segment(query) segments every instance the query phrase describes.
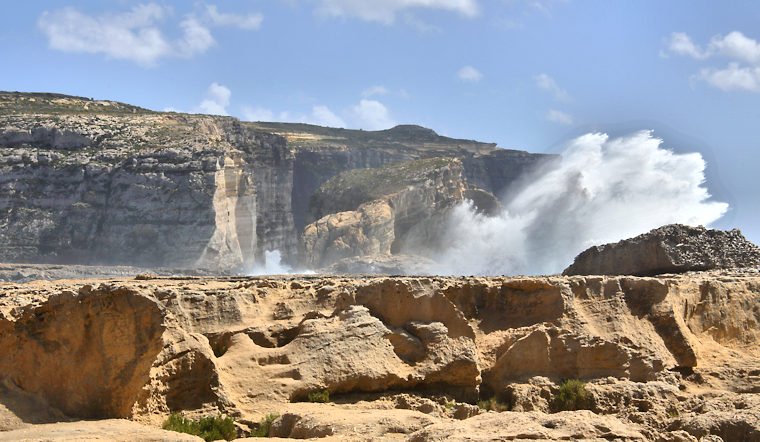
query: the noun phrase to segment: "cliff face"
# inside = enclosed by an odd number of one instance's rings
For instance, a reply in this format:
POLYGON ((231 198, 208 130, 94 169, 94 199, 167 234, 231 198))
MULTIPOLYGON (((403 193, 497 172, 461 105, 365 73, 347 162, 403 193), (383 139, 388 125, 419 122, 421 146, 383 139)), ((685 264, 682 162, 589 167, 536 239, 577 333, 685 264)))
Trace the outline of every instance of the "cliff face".
POLYGON ((651 278, 625 277, 449 278, 213 278, 38 282, 27 284, 0 284, 0 426, 0 431, 14 428, 13 415, 24 410, 8 401, 39 404, 30 414, 51 421, 74 418, 130 418, 158 422, 171 411, 223 412, 250 426, 268 412, 282 415, 273 437, 319 437, 332 434, 355 440, 383 439, 403 428, 409 440, 439 440, 446 434, 459 434, 454 440, 465 440, 468 426, 486 425, 481 440, 506 439, 515 431, 523 431, 521 439, 579 438, 629 440, 687 440, 713 433, 727 440, 756 440, 760 435, 758 375, 760 371, 760 310, 760 279, 754 271, 726 271, 651 278), (571 378, 584 379, 591 401, 585 411, 550 414, 560 381, 571 378), (498 415, 473 406, 479 398, 499 400, 512 411, 498 415), (337 404, 301 403, 311 392, 328 390, 337 404), (571 420, 581 429, 567 430, 571 420))
POLYGON ((463 178, 461 160, 436 158, 405 162, 374 169, 357 169, 338 175, 320 187, 311 200, 310 218, 317 220, 304 228, 303 239, 304 255, 312 268, 323 268, 345 258, 368 256, 385 256, 398 252, 409 234, 424 229, 440 220, 452 206, 462 201, 466 193, 466 183, 463 178))
MULTIPOLYGON (((377 168, 406 161, 428 158, 462 159, 462 179, 467 187, 499 192, 546 156, 509 151, 506 155, 491 144, 446 138, 418 126, 401 126, 386 131, 368 132, 295 124, 243 123, 232 118, 155 112, 119 103, 48 94, 0 93, 0 261, 155 266, 244 271, 262 263, 265 250, 279 250, 287 262, 311 261, 299 255, 298 241, 306 225, 319 219, 309 212, 313 196, 328 179, 352 169, 377 168)), ((320 213, 319 217, 338 212, 320 213)))
MULTIPOLYGON (((59 106, 42 108, 45 113, 26 114, 12 113, 3 108, 0 116, 0 214, 1 232, 0 260, 15 262, 101 263, 152 266, 206 267, 228 269, 249 266, 269 248, 278 248, 288 255, 296 252, 290 202, 293 157, 283 138, 249 129, 230 119, 152 113, 135 109, 129 112, 97 113, 83 110, 89 101, 58 97, 59 106)), ((35 100, 27 96, 4 96, 5 100, 35 100)))

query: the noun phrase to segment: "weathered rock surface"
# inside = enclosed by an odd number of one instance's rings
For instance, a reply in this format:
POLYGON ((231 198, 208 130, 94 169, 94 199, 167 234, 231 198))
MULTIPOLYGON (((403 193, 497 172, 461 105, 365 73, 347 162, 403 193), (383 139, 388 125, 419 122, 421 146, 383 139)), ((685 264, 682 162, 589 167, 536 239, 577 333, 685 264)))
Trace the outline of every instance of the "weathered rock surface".
POLYGON ((284 138, 254 129, 230 118, 158 113, 110 102, 96 102, 76 98, 4 93, 0 95, 0 242, 0 256, 4 261, 187 267, 230 269, 250 267, 266 250, 277 248, 287 255, 295 253, 295 236, 290 208, 293 156, 284 138))
POLYGON ((376 169, 355 170, 337 176, 329 181, 317 191, 312 199, 312 216, 318 220, 304 228, 302 240, 308 267, 317 268, 327 267, 345 258, 365 256, 388 256, 399 251, 409 236, 434 224, 444 216, 448 210, 464 199, 467 185, 462 176, 463 169, 460 160, 435 158, 401 163, 376 169))
POLYGON ((636 237, 615 243, 591 247, 577 256, 573 264, 563 271, 563 275, 625 275, 650 276, 659 274, 720 269, 760 267, 760 248, 744 238, 739 230, 723 231, 675 224, 661 227, 636 237))
POLYGON ((760 275, 750 270, 669 275, 657 278, 623 277, 461 278, 407 277, 152 278, 0 284, 0 422, 2 429, 32 431, 36 425, 85 418, 129 418, 156 426, 171 412, 183 411, 197 415, 227 413, 251 429, 267 413, 279 413, 271 434, 288 437, 324 437, 339 440, 463 440, 546 439, 695 440, 710 435, 754 441, 758 433, 760 347, 760 275), (549 413, 561 379, 584 378, 592 401, 591 411, 549 413), (479 412, 472 403, 491 396, 513 411, 509 413, 479 412), (312 391, 330 392, 333 404, 302 403, 312 391))
MULTIPOLYGON (((87 264, 183 268, 205 268, 217 271, 247 271, 263 262, 266 251, 279 250, 287 263, 298 263, 298 241, 307 223, 310 199, 321 185, 341 172, 359 168, 377 168, 399 162, 443 157, 463 160, 464 180, 483 176, 478 185, 491 192, 501 191, 549 156, 516 151, 501 152, 494 144, 446 138, 418 126, 401 126, 383 131, 371 132, 282 123, 249 123, 226 117, 155 112, 120 103, 59 95, 0 92, 0 262, 87 264), (493 176, 484 167, 507 169, 506 176, 493 176)), ((364 236, 388 233, 382 230, 361 232, 364 236)), ((384 243, 380 237, 369 242, 384 243)))
POLYGON ((597 415, 589 411, 576 411, 549 415, 535 412, 507 412, 482 414, 465 421, 434 424, 411 435, 409 442, 458 441, 531 440, 607 440, 630 441, 647 441, 646 437, 633 426, 624 423, 614 417, 597 415))
POLYGON ((127 420, 109 419, 96 421, 83 421, 37 425, 7 432, 0 432, 0 441, 38 441, 75 442, 84 441, 130 441, 153 442, 203 442, 202 438, 186 434, 163 430, 127 420))

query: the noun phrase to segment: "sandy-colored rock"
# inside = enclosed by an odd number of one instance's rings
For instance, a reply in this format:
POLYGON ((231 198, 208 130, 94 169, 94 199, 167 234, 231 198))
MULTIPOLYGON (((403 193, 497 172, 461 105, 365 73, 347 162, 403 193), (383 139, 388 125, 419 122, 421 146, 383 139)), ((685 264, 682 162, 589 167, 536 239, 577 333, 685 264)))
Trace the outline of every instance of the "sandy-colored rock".
POLYGON ((516 412, 486 413, 463 421, 434 424, 411 435, 409 442, 460 441, 541 440, 599 440, 646 441, 646 437, 633 425, 627 424, 614 417, 597 415, 589 411, 579 411, 575 412, 564 412, 550 415, 534 412, 516 412))
POLYGON ((203 442, 200 437, 160 429, 126 420, 113 419, 106 420, 66 422, 36 425, 30 427, 7 432, 0 432, 0 441, 36 442, 41 441, 69 442, 90 441, 110 441, 169 442, 203 442))
POLYGON ((504 437, 557 437, 576 431, 591 438, 605 437, 603 427, 623 439, 667 437, 675 441, 684 431, 694 437, 745 431, 760 405, 755 387, 760 368, 760 311, 760 275, 736 271, 687 274, 654 278, 620 277, 563 277, 507 278, 378 277, 160 278, 14 283, 0 284, 0 375, 5 380, 0 393, 0 422, 6 430, 70 419, 126 417, 157 425, 171 412, 183 410, 198 416, 225 412, 251 429, 267 413, 283 415, 277 431, 284 435, 323 435, 328 438, 381 438, 402 440, 412 433, 433 438, 450 430, 456 438, 495 425, 504 437), (597 415, 581 413, 577 419, 546 413, 562 379, 584 378, 597 415), (482 418, 472 404, 494 396, 514 412, 482 418), (310 392, 327 390, 335 404, 302 403, 310 392), (541 422, 561 416, 555 429, 544 427, 541 422), (629 432, 617 432, 619 422, 632 426, 629 432))

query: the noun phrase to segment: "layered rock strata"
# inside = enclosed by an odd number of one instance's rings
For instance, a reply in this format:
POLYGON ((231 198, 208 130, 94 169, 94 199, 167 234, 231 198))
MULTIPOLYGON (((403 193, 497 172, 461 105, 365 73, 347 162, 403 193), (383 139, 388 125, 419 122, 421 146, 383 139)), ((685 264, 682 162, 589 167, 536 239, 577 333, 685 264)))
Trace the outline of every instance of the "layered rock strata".
MULTIPOLYGON (((0 262, 109 265, 206 269, 219 272, 247 272, 263 263, 267 251, 278 250, 288 264, 315 260, 299 255, 298 242, 305 226, 318 218, 309 219, 309 204, 314 193, 332 177, 352 169, 377 168, 405 161, 435 158, 461 159, 462 181, 471 180, 488 192, 500 192, 548 157, 516 151, 502 151, 493 144, 442 137, 431 130, 415 126, 401 126, 377 132, 327 128, 302 124, 241 122, 229 117, 156 112, 120 103, 60 95, 0 92, 0 262)), ((425 194, 424 183, 407 183, 425 194)), ((379 237, 370 240, 381 243, 386 239, 379 237)))
MULTIPOLYGON (((0 257, 3 261, 96 264, 122 264, 144 266, 204 267, 219 269, 238 269, 252 266, 265 250, 277 248, 287 255, 295 253, 295 237, 290 209, 290 187, 292 183, 292 154, 283 138, 247 127, 234 120, 211 117, 155 113, 136 108, 108 113, 80 108, 92 103, 75 98, 59 98, 49 101, 25 95, 9 95, 17 100, 48 103, 36 113, 14 113, 8 105, 0 109, 0 220, 0 257)), ((93 102, 93 108, 120 107, 112 102, 93 102)), ((6 105, 11 98, 1 95, 6 105)))
POLYGON ((463 440, 470 436, 543 439, 578 437, 630 440, 690 440, 692 436, 744 434, 751 440, 760 434, 756 419, 760 363, 760 277, 756 272, 713 272, 654 278, 618 277, 462 278, 419 277, 389 278, 149 278, 0 285, 0 377, 0 420, 7 430, 24 425, 78 418, 127 418, 158 424, 169 412, 228 413, 250 428, 267 412, 281 415, 271 434, 292 437, 392 438, 393 433, 412 440, 438 440, 446 435, 463 440), (592 412, 548 415, 559 381, 568 378, 584 379, 593 398, 592 412), (486 413, 470 404, 492 397, 514 411, 504 415, 486 413), (327 389, 336 404, 292 404, 327 389), (469 419, 456 425, 453 418, 469 419))
MULTIPOLYGON (((355 170, 337 176, 318 189, 312 199, 311 217, 317 220, 305 227, 302 242, 307 266, 311 268, 323 268, 348 257, 377 256, 389 256, 400 251, 408 236, 435 226, 455 204, 462 202, 467 193, 467 184, 462 175, 463 170, 460 160, 435 158, 401 163, 381 168, 355 170)), ((435 241, 436 234, 432 233, 427 235, 429 241, 435 241)))

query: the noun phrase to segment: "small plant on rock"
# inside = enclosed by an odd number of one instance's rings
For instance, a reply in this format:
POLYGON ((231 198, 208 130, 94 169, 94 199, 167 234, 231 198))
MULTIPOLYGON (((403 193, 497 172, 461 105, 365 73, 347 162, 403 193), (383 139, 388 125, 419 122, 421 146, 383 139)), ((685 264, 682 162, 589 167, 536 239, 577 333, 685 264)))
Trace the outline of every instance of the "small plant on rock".
POLYGON ((232 418, 220 415, 216 416, 207 416, 197 420, 185 417, 178 413, 173 413, 164 423, 162 428, 166 430, 189 434, 201 437, 208 442, 222 439, 227 440, 233 440, 237 435, 236 427, 232 418))
POLYGON ((323 390, 313 391, 308 394, 308 402, 319 403, 326 403, 330 402, 329 390, 325 389, 323 390))
POLYGON ((251 437, 268 437, 271 429, 272 424, 279 416, 279 414, 273 413, 269 413, 260 421, 257 428, 251 433, 251 437))
POLYGON ((557 412, 562 411, 572 411, 584 409, 591 409, 592 403, 592 397, 586 390, 584 382, 576 379, 564 380, 560 385, 558 393, 555 395, 551 405, 553 411, 557 412))
POLYGON ((488 411, 494 411, 499 412, 508 411, 509 407, 508 405, 498 401, 496 397, 491 397, 491 398, 484 400, 478 401, 478 407, 483 410, 488 411))

